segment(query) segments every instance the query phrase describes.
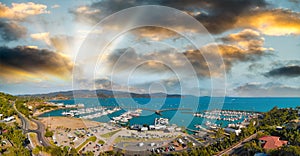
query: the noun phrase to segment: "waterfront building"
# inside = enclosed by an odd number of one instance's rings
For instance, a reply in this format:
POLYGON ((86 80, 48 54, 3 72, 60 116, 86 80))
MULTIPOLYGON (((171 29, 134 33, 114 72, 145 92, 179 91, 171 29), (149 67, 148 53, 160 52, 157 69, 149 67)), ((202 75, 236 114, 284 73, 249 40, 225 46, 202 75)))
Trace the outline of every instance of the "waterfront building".
POLYGON ((287 141, 284 140, 280 140, 280 137, 274 136, 266 136, 259 138, 260 143, 261 143, 263 148, 267 150, 274 149, 281 147, 282 147, 282 146, 287 144, 287 141))

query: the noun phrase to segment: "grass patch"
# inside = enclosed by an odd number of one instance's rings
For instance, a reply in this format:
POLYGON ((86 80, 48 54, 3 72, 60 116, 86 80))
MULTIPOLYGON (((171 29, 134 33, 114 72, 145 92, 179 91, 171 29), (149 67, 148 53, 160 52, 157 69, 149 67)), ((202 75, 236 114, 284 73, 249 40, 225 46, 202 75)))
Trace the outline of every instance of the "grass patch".
POLYGON ((76 148, 77 152, 78 151, 84 147, 87 143, 91 141, 91 142, 95 142, 97 140, 96 136, 92 136, 87 139, 76 148))
POLYGON ((110 132, 100 135, 101 137, 105 138, 109 138, 120 131, 122 130, 121 129, 114 131, 110 132))
POLYGON ((37 138, 37 134, 35 133, 31 133, 33 132, 29 133, 29 136, 32 143, 35 148, 38 144, 39 145, 37 138))
POLYGON ((99 139, 98 144, 104 144, 106 142, 102 140, 100 140, 99 139))

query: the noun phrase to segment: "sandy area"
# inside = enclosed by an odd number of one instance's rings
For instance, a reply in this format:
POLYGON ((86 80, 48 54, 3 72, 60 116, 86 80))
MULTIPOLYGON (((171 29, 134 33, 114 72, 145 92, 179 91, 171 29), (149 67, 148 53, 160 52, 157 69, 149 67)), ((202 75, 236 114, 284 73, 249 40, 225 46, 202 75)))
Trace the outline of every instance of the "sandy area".
POLYGON ((101 125, 101 123, 93 121, 86 120, 77 118, 69 117, 43 117, 45 118, 40 118, 40 120, 45 126, 45 127, 49 126, 51 130, 55 130, 57 128, 71 128, 69 129, 84 128, 93 127, 101 125))
POLYGON ((37 124, 31 121, 30 122, 30 129, 35 130, 38 128, 37 124))

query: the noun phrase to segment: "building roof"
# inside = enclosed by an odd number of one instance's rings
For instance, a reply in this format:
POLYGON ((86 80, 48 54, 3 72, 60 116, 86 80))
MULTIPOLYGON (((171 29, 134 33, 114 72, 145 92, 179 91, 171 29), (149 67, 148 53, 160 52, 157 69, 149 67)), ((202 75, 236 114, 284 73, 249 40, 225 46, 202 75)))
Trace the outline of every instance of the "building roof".
POLYGON ((281 140, 278 139, 281 137, 273 136, 265 136, 258 139, 261 140, 262 140, 266 142, 263 146, 264 149, 273 149, 283 146, 285 144, 287 144, 287 141, 281 140))

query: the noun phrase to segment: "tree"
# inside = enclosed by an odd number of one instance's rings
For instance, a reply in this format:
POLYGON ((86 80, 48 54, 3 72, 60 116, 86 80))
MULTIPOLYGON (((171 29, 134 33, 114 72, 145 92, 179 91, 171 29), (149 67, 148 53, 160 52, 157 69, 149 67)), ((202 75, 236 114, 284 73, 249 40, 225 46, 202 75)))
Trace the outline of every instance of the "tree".
POLYGON ((45 137, 52 137, 54 135, 53 131, 51 131, 47 129, 46 130, 45 137))
POLYGON ((36 149, 35 147, 32 151, 32 153, 36 155, 39 154, 40 150, 40 149, 36 147, 36 149))
POLYGON ((252 141, 245 143, 243 148, 247 150, 248 152, 248 154, 252 155, 257 152, 262 152, 263 150, 260 145, 257 144, 255 140, 252 140, 252 141))
POLYGON ((230 140, 230 144, 232 144, 236 139, 236 134, 234 133, 230 133, 229 140, 230 140))
POLYGON ((215 137, 219 139, 220 141, 221 139, 224 135, 225 132, 223 128, 220 128, 216 131, 215 136, 215 137))

